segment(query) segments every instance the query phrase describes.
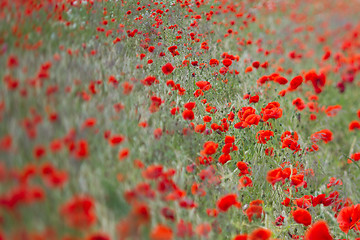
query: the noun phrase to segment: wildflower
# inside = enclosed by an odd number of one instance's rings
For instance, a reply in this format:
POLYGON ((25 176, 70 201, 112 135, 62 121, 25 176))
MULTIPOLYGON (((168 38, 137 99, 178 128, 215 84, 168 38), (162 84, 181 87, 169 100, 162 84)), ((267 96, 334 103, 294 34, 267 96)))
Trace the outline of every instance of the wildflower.
POLYGON ((172 73, 175 68, 173 67, 171 63, 169 63, 165 64, 162 68, 162 72, 166 75, 168 75, 172 73))
POLYGON ((219 65, 219 61, 216 59, 211 59, 209 63, 211 67, 214 67, 219 65))
POLYGON ((320 140, 324 141, 325 144, 333 140, 333 134, 330 130, 326 129, 323 129, 323 130, 316 132, 315 133, 311 135, 311 140, 315 143, 319 141, 320 140))
POLYGON ((337 218, 337 222, 339 223, 339 226, 342 231, 347 234, 351 229, 360 227, 360 204, 359 204, 351 206, 342 208, 337 218))
POLYGON ((312 225, 306 232, 305 236, 305 240, 333 240, 333 239, 330 234, 330 232, 328 226, 326 222, 322 220, 320 220, 312 225))
POLYGON ((350 122, 349 127, 349 131, 353 131, 357 129, 360 129, 360 121, 354 120, 350 122))
POLYGON ((217 203, 217 206, 221 211, 226 212, 230 207, 234 205, 235 206, 238 208, 241 207, 241 203, 236 200, 237 198, 236 194, 229 194, 220 198, 217 203))
POLYGON ((302 84, 303 80, 302 76, 297 76, 293 78, 290 82, 290 89, 293 90, 297 89, 301 84, 302 84))
POLYGON ((265 144, 270 140, 270 138, 274 136, 274 133, 270 130, 261 130, 257 132, 256 137, 256 139, 259 141, 256 143, 265 144))
POLYGON ((173 239, 173 233, 171 228, 167 226, 162 224, 158 224, 155 228, 153 228, 150 234, 150 239, 153 240, 169 240, 173 239))
POLYGON ((308 211, 304 209, 299 208, 292 213, 295 222, 305 225, 303 226, 309 226, 311 223, 312 219, 311 215, 308 211))
POLYGON ((85 196, 74 196, 74 197, 64 204, 62 206, 60 210, 61 215, 65 218, 66 223, 71 227, 78 228, 87 228, 95 224, 96 220, 96 216, 94 211, 94 207, 95 207, 93 199, 89 197, 85 196))
POLYGON ((272 234, 270 230, 263 228, 260 228, 256 229, 249 235, 248 240, 269 240, 272 234))
POLYGON ((182 115, 185 121, 186 120, 193 120, 194 118, 194 114, 192 110, 189 110, 187 109, 183 111, 182 115))

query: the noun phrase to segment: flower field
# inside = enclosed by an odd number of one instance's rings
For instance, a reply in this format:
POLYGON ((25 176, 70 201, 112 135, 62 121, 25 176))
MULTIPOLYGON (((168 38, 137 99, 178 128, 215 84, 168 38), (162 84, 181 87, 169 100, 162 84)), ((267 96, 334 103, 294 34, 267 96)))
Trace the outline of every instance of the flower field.
POLYGON ((360 239, 360 75, 360 2, 356 0, 176 0, 168 1, 114 0, 0 0, 0 240, 122 240, 221 239, 240 240, 300 239, 310 240, 360 239))

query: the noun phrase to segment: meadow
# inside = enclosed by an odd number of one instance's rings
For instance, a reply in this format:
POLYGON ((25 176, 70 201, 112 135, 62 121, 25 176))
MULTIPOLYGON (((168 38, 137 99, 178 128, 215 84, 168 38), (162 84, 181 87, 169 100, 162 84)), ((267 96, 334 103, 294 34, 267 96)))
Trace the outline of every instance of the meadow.
POLYGON ((0 240, 126 240, 216 239, 245 240, 295 239, 313 240, 360 239, 360 81, 357 75, 360 70, 360 2, 356 0, 166 0, 162 1, 108 0, 0 0, 0 240))

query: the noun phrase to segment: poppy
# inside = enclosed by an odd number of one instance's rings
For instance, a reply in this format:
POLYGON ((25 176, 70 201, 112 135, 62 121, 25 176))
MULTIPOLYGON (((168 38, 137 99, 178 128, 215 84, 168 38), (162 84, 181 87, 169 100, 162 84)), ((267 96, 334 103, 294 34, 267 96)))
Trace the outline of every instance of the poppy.
POLYGON ((302 84, 303 80, 302 76, 297 76, 293 78, 290 82, 290 89, 293 90, 297 89, 301 84, 302 84))
POLYGON ((110 240, 110 238, 107 234, 103 233, 93 233, 86 237, 86 240, 110 240))
POLYGON ((110 137, 109 141, 110 145, 114 146, 115 145, 121 144, 125 139, 125 137, 123 135, 117 134, 115 135, 114 135, 111 137, 110 137))
POLYGON ((212 154, 216 153, 218 146, 218 144, 214 142, 210 141, 206 142, 203 146, 204 150, 203 151, 205 155, 214 155, 212 154))
POLYGON ((118 154, 118 159, 121 161, 125 160, 130 154, 130 150, 127 148, 123 148, 125 149, 120 150, 118 154))
POLYGON ((281 85, 284 85, 288 83, 288 81, 285 77, 279 76, 275 78, 274 81, 281 85))
POLYGON ((214 209, 207 209, 206 212, 209 217, 217 217, 219 212, 216 208, 212 208, 214 209))
POLYGON ((262 218, 260 217, 264 214, 263 207, 261 205, 255 204, 250 204, 250 206, 246 209, 245 214, 247 215, 249 222, 253 222, 252 221, 254 214, 256 218, 262 218))
POLYGON ((155 139, 159 140, 161 137, 163 133, 162 129, 160 128, 156 128, 153 133, 155 139))
POLYGON ((189 110, 191 110, 195 108, 196 104, 195 102, 189 102, 185 104, 184 103, 184 107, 189 110))
POLYGON ((141 80, 141 83, 146 86, 150 86, 154 83, 158 83, 158 79, 157 81, 156 77, 152 76, 149 76, 145 78, 146 79, 141 80))
POLYGON ((281 168, 278 168, 268 171, 266 179, 268 182, 274 186, 276 182, 283 181, 282 174, 282 170, 281 168))
POLYGON ((241 234, 236 236, 231 240, 247 240, 248 239, 248 235, 246 234, 241 234))
POLYGON ((168 75, 172 73, 175 68, 176 67, 173 67, 171 63, 169 63, 165 64, 162 68, 162 72, 166 75, 168 75))
POLYGON ((163 173, 163 166, 159 165, 152 165, 147 168, 147 169, 142 172, 142 176, 147 179, 156 179, 160 177, 163 173))
POLYGON ((257 103, 259 101, 259 97, 260 96, 256 95, 249 98, 249 104, 252 103, 257 103))
POLYGON ((230 67, 228 66, 232 65, 232 60, 227 58, 222 61, 222 62, 225 67, 230 67))
POLYGON ((177 225, 177 231, 176 236, 180 238, 190 237, 191 238, 194 234, 191 222, 185 222, 182 218, 177 225))
POLYGON ((89 156, 88 143, 85 139, 80 139, 75 146, 74 152, 76 160, 81 160, 87 158, 89 156))
POLYGON ((337 218, 337 221, 339 224, 340 229, 347 234, 349 231, 350 230, 354 228, 357 229, 360 227, 360 204, 359 204, 351 206, 342 208, 337 218))
POLYGON ((320 140, 323 140, 325 144, 333 140, 333 134, 330 130, 326 129, 323 129, 323 130, 316 132, 315 133, 311 135, 311 140, 315 143, 320 140))
POLYGON ((353 154, 349 157, 352 158, 347 160, 348 163, 352 163, 354 160, 356 162, 360 160, 360 152, 358 152, 353 154))
POLYGON ((277 217, 275 221, 275 225, 278 226, 282 226, 284 222, 285 218, 285 217, 281 215, 277 217))
POLYGON ((271 238, 272 232, 270 230, 263 228, 259 228, 257 229, 256 229, 249 235, 248 240, 269 240, 271 238))
POLYGON ((221 211, 225 212, 232 206, 236 206, 237 208, 241 207, 241 203, 237 201, 237 195, 235 194, 229 194, 220 198, 217 202, 217 206, 221 211))
POLYGON ((207 238, 209 234, 212 229, 211 225, 208 223, 203 223, 199 224, 196 228, 196 233, 200 236, 198 237, 203 237, 207 238))
POLYGON ((311 215, 307 210, 300 208, 299 208, 293 212, 292 215, 294 219, 294 221, 305 226, 309 226, 311 223, 312 219, 311 215))
POLYGON ((312 225, 306 232, 305 236, 305 240, 331 240, 333 239, 330 233, 328 226, 326 222, 322 220, 320 220, 312 225))
POLYGON ((265 144, 271 139, 272 136, 273 138, 274 134, 271 130, 261 130, 257 132, 256 137, 256 139, 259 141, 256 143, 265 144))
POLYGON ((251 178, 250 178, 247 176, 243 176, 243 177, 239 179, 239 189, 245 187, 251 187, 253 186, 253 182, 252 182, 251 178))
POLYGON ((219 61, 216 59, 211 59, 209 63, 210 66, 213 67, 218 66, 219 65, 219 61))
POLYGON ((182 115, 185 121, 186 120, 194 120, 194 112, 191 110, 186 109, 186 110, 183 111, 182 115))
POLYGON ((262 108, 261 115, 262 113, 262 120, 266 122, 269 118, 276 119, 281 118, 283 113, 282 109, 280 107, 280 103, 276 102, 269 102, 265 108, 262 108))
POLYGON ((336 177, 331 177, 328 184, 327 183, 327 188, 330 188, 332 186, 339 185, 343 185, 342 181, 339 179, 334 178, 336 177))
POLYGON ((92 198, 85 196, 75 196, 64 204, 62 206, 60 210, 61 215, 64 217, 65 221, 70 227, 79 228, 87 228, 91 226, 96 223, 95 206, 94 201, 92 198))
POLYGON ((239 176, 241 176, 246 175, 250 173, 249 171, 249 167, 248 164, 242 161, 238 162, 236 165, 237 167, 240 171, 239 176))
POLYGON ((293 100, 292 104, 296 106, 297 110, 302 111, 304 109, 305 109, 306 106, 304 102, 301 98, 297 98, 293 100))
POLYGON ((360 121, 354 120, 350 122, 349 127, 349 131, 353 131, 357 129, 360 129, 360 121))
POLYGON ((316 197, 311 196, 312 202, 313 207, 317 206, 318 204, 322 204, 324 199, 325 199, 326 195, 327 194, 321 194, 316 197))
POLYGON ((340 105, 335 105, 333 106, 328 106, 325 111, 326 115, 330 117, 336 116, 337 114, 342 108, 340 105))
POLYGON ((260 67, 260 62, 258 61, 254 61, 252 64, 253 67, 257 69, 258 68, 260 67))
POLYGON ((244 73, 252 72, 253 69, 252 66, 248 66, 245 70, 244 72, 246 72, 244 73))
POLYGON ((158 224, 155 228, 153 228, 150 234, 150 239, 153 240, 169 240, 173 239, 173 233, 171 228, 167 226, 162 224, 158 224))

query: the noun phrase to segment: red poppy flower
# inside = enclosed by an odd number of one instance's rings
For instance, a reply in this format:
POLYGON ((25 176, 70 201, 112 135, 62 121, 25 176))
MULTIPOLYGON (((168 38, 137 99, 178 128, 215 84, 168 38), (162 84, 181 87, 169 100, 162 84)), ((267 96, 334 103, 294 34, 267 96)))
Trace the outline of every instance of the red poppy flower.
POLYGON ((240 189, 244 187, 253 187, 253 183, 251 179, 252 178, 250 178, 247 176, 243 176, 243 177, 239 179, 239 184, 238 188, 240 189))
POLYGON ((265 144, 270 140, 270 138, 274 136, 274 133, 270 130, 261 130, 257 132, 256 137, 256 139, 259 141, 256 143, 265 144))
POLYGON ((259 97, 260 96, 256 95, 249 98, 249 104, 252 103, 257 103, 259 101, 259 97))
POLYGON ((270 230, 263 228, 259 228, 255 230, 249 235, 248 240, 269 240, 271 238, 272 232, 270 230))
POLYGON ((186 110, 183 111, 182 115, 185 120, 193 120, 194 118, 194 112, 191 110, 186 109, 186 110))
POLYGON ((353 154, 349 157, 352 158, 347 160, 348 163, 352 163, 354 160, 356 162, 360 160, 360 152, 358 152, 353 154))
POLYGON ((335 105, 333 106, 328 106, 325 111, 326 115, 330 117, 336 116, 337 114, 342 108, 340 105, 335 105))
POLYGON ((211 59, 209 63, 211 67, 214 67, 219 65, 219 61, 216 59, 211 59))
POLYGON ((86 240, 109 240, 111 239, 107 234, 103 233, 93 233, 86 237, 86 240))
POLYGON ((319 140, 323 140, 325 144, 326 143, 327 143, 331 141, 332 141, 333 137, 333 133, 329 130, 327 129, 323 129, 323 130, 316 132, 315 133, 311 135, 311 140, 314 142, 318 142, 319 140))
POLYGON ((84 196, 75 196, 67 202, 62 206, 60 211, 61 215, 65 218, 66 223, 70 226, 76 228, 87 228, 93 225, 96 221, 96 217, 94 209, 95 206, 92 198, 84 196))
POLYGON ((150 234, 150 239, 153 240, 169 240, 173 239, 173 233, 171 228, 165 225, 160 224, 153 228, 153 229, 150 234))
POLYGON ((304 109, 305 109, 306 106, 304 102, 301 98, 297 98, 293 100, 292 104, 295 105, 298 110, 301 111, 304 109))
POLYGON ((211 225, 208 223, 203 223, 199 224, 196 228, 196 233, 198 234, 200 238, 205 237, 203 238, 208 238, 208 236, 210 232, 212 229, 211 225))
POLYGON ((296 222, 305 226, 309 226, 311 223, 312 219, 311 215, 308 211, 304 209, 299 208, 292 213, 292 214, 295 221, 296 222))
POLYGON ((158 79, 157 81, 156 77, 152 76, 149 76, 145 78, 146 79, 141 80, 141 83, 146 86, 150 86, 154 83, 158 83, 158 79))
POLYGON ((275 225, 278 226, 282 226, 284 222, 285 217, 281 215, 277 217, 275 221, 275 225))
POLYGON ((236 236, 231 240, 248 240, 248 235, 246 234, 241 234, 236 236))
POLYGON ((279 76, 275 78, 274 81, 282 85, 284 85, 288 83, 288 81, 285 77, 279 76))
POLYGON ((118 157, 119 161, 122 161, 126 159, 130 154, 130 150, 127 148, 123 148, 125 149, 120 150, 118 154, 118 157))
POLYGON ((326 222, 322 220, 321 220, 317 222, 308 229, 305 235, 305 240, 331 240, 333 239, 330 234, 330 232, 328 226, 326 222))
POLYGON ((260 67, 260 62, 258 61, 254 61, 252 64, 253 67, 257 69, 258 68, 260 67))
POLYGON ((168 75, 172 73, 175 68, 173 67, 171 63, 169 63, 165 64, 162 68, 162 72, 166 75, 168 75))
POLYGON ((250 204, 250 206, 246 209, 245 214, 247 215, 249 222, 252 222, 252 219, 255 214, 256 219, 257 218, 262 218, 260 217, 264 214, 263 207, 260 205, 254 204, 250 204))
POLYGON ((359 204, 348 207, 346 207, 342 208, 337 218, 337 221, 339 224, 340 229, 347 234, 351 229, 360 227, 360 204, 359 204))
POLYGON ((160 177, 163 173, 163 166, 159 165, 152 165, 147 168, 147 169, 142 172, 142 176, 147 179, 156 179, 160 177))
POLYGON ((155 139, 160 139, 163 133, 162 129, 160 128, 156 128, 153 133, 155 139))
POLYGON ((114 136, 110 137, 109 141, 110 145, 117 145, 122 143, 125 139, 125 137, 121 135, 117 135, 119 134, 115 135, 112 135, 114 136))
POLYGON ((191 110, 195 108, 196 104, 195 102, 189 102, 185 104, 184 103, 184 107, 189 110, 191 110))
POLYGON ((248 164, 242 161, 238 162, 236 165, 237 167, 240 171, 239 176, 241 176, 246 175, 250 173, 249 171, 249 167, 248 164))
POLYGON ((280 109, 280 104, 277 102, 269 102, 266 107, 262 109, 261 114, 263 115, 262 119, 264 120, 262 121, 266 121, 271 118, 273 119, 277 119, 281 117, 282 117, 283 112, 281 108, 280 109))
POLYGON ((221 211, 226 212, 230 207, 234 205, 235 206, 238 208, 241 207, 241 203, 237 201, 237 195, 235 194, 228 194, 219 199, 217 203, 217 206, 221 211))
POLYGON ((232 60, 227 58, 222 61, 222 62, 225 67, 228 67, 232 65, 232 60))
POLYGON ((328 184, 327 183, 327 188, 330 188, 332 186, 339 185, 343 185, 342 181, 339 179, 334 178, 336 177, 331 177, 328 184))
POLYGON ((297 76, 293 78, 290 82, 290 89, 293 90, 297 89, 301 84, 302 84, 303 80, 302 76, 297 76))
POLYGON ((184 221, 182 218, 177 225, 177 237, 182 238, 188 237, 191 238, 194 234, 192 227, 192 226, 191 222, 184 222, 184 221))
POLYGON ((314 71, 316 70, 310 70, 309 72, 305 74, 305 80, 307 81, 311 81, 312 84, 316 93, 318 94, 322 92, 322 88, 321 87, 325 86, 326 80, 326 78, 324 74, 322 73, 318 74, 314 71))
POLYGON ((353 131, 357 129, 360 129, 360 121, 354 120, 350 122, 349 127, 349 131, 353 131))
POLYGON ((281 168, 277 168, 277 169, 270 170, 267 174, 266 180, 271 184, 273 185, 278 182, 281 181, 283 181, 282 173, 282 169, 281 168))
POLYGON ((210 141, 209 141, 205 143, 203 147, 204 149, 203 151, 205 155, 214 155, 212 154, 216 153, 218 146, 218 144, 214 142, 210 141))

